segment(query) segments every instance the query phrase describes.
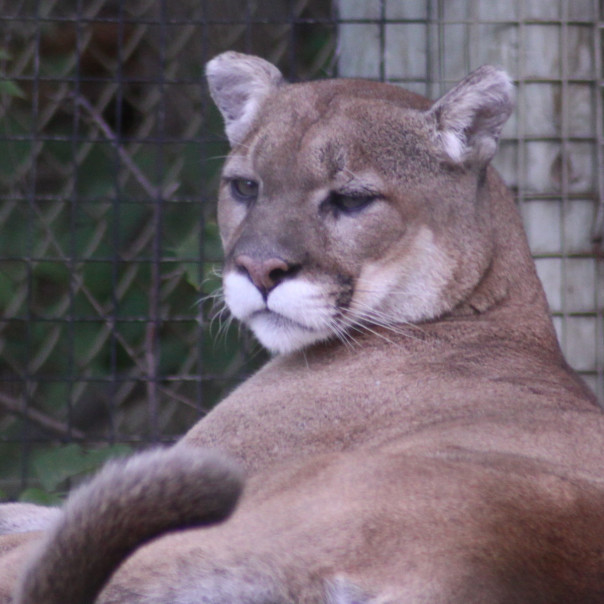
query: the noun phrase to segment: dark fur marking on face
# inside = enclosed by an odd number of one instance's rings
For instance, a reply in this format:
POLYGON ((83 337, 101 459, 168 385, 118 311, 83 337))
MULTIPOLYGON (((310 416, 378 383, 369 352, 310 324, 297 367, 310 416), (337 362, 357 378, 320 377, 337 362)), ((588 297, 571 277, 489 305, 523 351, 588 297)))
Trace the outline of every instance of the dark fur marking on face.
POLYGON ((342 286, 342 290, 338 294, 335 301, 337 308, 347 308, 351 303, 354 291, 354 279, 350 276, 349 276, 339 274, 335 276, 337 281, 342 286))

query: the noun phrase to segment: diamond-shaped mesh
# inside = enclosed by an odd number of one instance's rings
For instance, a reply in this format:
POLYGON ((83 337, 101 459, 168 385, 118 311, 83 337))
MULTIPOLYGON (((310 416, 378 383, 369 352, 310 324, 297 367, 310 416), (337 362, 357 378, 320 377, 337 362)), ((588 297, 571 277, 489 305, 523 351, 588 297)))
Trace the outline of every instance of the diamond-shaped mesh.
POLYGON ((317 76, 332 57, 334 35, 329 4, 315 0, 209 1, 93 0, 0 0, 0 472, 6 492, 12 493, 31 481, 45 483, 44 456, 52 447, 74 441, 88 446, 173 440, 215 403, 218 397, 261 361, 261 354, 250 354, 234 330, 210 324, 210 302, 199 302, 219 284, 213 268, 221 255, 214 217, 214 198, 218 169, 227 150, 217 112, 209 102, 202 76, 204 63, 217 52, 231 48, 260 54, 279 64, 287 75, 317 76))
POLYGON ((339 0, 339 74, 351 77, 369 77, 397 83, 434 99, 474 69, 487 62, 505 68, 516 84, 516 109, 504 129, 494 164, 516 195, 539 276, 543 283, 563 352, 570 365, 580 373, 604 406, 604 264, 602 260, 602 242, 604 235, 604 163, 603 97, 604 2, 597 0, 512 0, 500 3, 489 0, 380 0, 372 3, 364 0, 339 0), (363 52, 358 52, 359 40, 363 40, 363 52))

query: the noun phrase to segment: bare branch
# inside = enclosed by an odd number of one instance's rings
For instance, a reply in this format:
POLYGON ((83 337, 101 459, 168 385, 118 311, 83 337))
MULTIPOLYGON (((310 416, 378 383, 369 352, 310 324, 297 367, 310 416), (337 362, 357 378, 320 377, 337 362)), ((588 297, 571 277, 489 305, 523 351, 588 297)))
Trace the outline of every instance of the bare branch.
POLYGON ((36 409, 26 406, 21 402, 0 392, 0 407, 12 415, 27 419, 41 428, 62 437, 67 437, 71 439, 84 440, 87 436, 82 432, 63 423, 36 409))

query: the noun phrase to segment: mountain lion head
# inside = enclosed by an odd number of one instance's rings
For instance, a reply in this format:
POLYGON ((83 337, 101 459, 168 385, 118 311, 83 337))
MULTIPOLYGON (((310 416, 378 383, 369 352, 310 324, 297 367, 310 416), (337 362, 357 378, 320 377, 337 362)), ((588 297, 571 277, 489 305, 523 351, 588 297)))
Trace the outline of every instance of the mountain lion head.
POLYGON ((232 150, 222 172, 218 214, 226 261, 223 279, 225 300, 232 314, 249 326, 263 345, 273 352, 286 353, 329 338, 354 339, 356 331, 429 320, 462 309, 490 263, 492 255, 492 219, 486 197, 485 170, 495 152, 500 132, 512 109, 513 86, 505 73, 491 66, 480 67, 432 106, 422 97, 389 85, 353 80, 336 80, 288 85, 276 67, 257 57, 228 52, 209 62, 207 70, 211 93, 223 116, 232 150))

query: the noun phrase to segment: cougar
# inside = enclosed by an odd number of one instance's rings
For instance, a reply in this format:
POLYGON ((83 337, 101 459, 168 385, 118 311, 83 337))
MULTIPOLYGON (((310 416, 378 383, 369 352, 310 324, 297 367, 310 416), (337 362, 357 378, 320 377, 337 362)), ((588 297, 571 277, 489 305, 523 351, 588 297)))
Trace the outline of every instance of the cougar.
POLYGON ((272 359, 189 431, 175 447, 107 470, 71 497, 63 510, 32 520, 32 509, 10 508, 0 526, 9 527, 0 543, 0 603, 249 604, 556 604, 604 602, 604 418, 593 395, 564 360, 511 194, 490 165, 502 129, 513 108, 513 86, 504 71, 487 65, 477 69, 436 102, 388 84, 344 79, 288 84, 276 67, 258 57, 229 52, 216 57, 206 66, 210 91, 224 119, 231 150, 221 177, 218 216, 225 256, 223 291, 227 306, 273 354, 272 359), (48 526, 44 535, 26 529, 48 526))

